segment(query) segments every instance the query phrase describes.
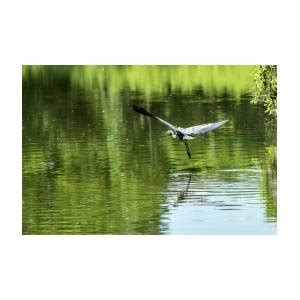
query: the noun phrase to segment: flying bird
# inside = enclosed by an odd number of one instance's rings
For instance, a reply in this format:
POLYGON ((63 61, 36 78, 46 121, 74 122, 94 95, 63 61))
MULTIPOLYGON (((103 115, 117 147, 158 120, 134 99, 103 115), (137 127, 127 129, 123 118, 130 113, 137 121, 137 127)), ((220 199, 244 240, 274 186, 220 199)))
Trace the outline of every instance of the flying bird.
POLYGON ((185 145, 187 154, 190 160, 191 158, 191 154, 189 149, 188 140, 194 139, 196 137, 202 134, 204 134, 217 128, 226 123, 228 120, 219 121, 217 122, 199 125, 194 126, 186 128, 177 127, 158 117, 145 110, 143 107, 135 106, 137 105, 132 105, 133 110, 136 112, 155 119, 157 120, 170 129, 166 132, 174 138, 177 138, 182 141, 185 145))

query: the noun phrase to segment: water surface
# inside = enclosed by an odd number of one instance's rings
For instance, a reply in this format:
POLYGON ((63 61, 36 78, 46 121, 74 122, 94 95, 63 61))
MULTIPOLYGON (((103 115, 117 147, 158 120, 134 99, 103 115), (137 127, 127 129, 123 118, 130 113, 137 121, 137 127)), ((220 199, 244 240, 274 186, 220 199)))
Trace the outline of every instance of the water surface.
POLYGON ((249 104, 253 91, 253 67, 248 66, 46 66, 23 66, 23 234, 276 234, 277 211, 276 194, 276 175, 269 154, 276 145, 276 125, 266 118, 262 108, 249 104), (159 123, 135 113, 131 108, 131 103, 140 104, 162 118, 181 127, 228 119, 228 123, 216 130, 190 142, 191 160, 187 157, 184 145, 165 134, 166 129, 159 123))

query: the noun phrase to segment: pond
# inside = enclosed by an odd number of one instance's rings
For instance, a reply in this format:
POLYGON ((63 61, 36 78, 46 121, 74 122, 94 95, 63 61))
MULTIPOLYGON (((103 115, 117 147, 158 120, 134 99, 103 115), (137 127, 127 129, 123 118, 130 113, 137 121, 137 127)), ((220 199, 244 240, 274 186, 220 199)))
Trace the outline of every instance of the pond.
POLYGON ((253 93, 253 66, 23 66, 22 175, 22 234, 250 234, 276 234, 277 226, 276 172, 269 155, 276 150, 276 124, 265 116, 263 108, 250 104, 253 93), (155 120, 136 113, 131 109, 131 104, 137 104, 175 125, 184 127, 228 119, 226 124, 189 142, 192 158, 188 158, 183 143, 166 135, 167 128, 155 120))

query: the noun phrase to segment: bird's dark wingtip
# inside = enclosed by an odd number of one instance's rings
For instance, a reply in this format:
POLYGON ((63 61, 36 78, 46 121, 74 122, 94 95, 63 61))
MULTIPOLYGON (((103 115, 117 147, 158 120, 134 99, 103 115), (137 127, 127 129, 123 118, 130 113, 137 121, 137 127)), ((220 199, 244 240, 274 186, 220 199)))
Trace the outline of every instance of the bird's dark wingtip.
POLYGON ((142 107, 132 104, 133 105, 131 105, 134 111, 138 113, 140 113, 146 116, 153 117, 154 117, 152 114, 147 111, 142 107))

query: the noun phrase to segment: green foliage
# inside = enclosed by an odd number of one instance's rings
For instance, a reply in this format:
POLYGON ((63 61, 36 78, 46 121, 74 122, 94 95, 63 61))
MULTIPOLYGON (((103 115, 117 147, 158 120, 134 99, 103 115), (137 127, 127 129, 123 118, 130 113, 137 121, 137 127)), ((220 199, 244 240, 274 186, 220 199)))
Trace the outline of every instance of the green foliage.
MULTIPOLYGON (((265 198, 266 218, 277 218, 277 208, 276 185, 277 163, 277 154, 276 139, 273 138, 276 136, 276 122, 272 121, 266 125, 266 129, 271 135, 271 144, 265 148, 265 159, 259 163, 262 170, 261 184, 262 184, 263 197, 265 198)), ((259 104, 263 105, 265 112, 271 117, 276 118, 277 114, 277 65, 262 65, 256 67, 254 78, 255 82, 255 95, 251 102, 253 104, 259 104)))
POLYGON ((256 104, 262 104, 264 107, 267 114, 275 118, 277 114, 277 65, 261 65, 256 67, 255 75, 254 76, 256 89, 254 99, 252 99, 251 103, 256 104))
POLYGON ((98 65, 72 66, 31 66, 23 65, 23 83, 25 86, 31 82, 43 84, 49 86, 56 81, 56 85, 64 82, 73 89, 79 89, 88 92, 93 92, 105 89, 114 101, 118 102, 120 93, 124 87, 128 88, 131 92, 142 92, 147 101, 153 101, 153 95, 160 96, 164 96, 174 92, 189 93, 198 90, 199 97, 214 99, 217 96, 223 96, 224 92, 229 93, 238 101, 244 93, 248 92, 253 84, 252 74, 254 70, 255 66, 240 65, 234 66, 226 65, 207 66, 205 65, 196 66, 192 65, 188 66, 183 65, 177 66, 140 65, 126 66, 102 66, 98 65))

